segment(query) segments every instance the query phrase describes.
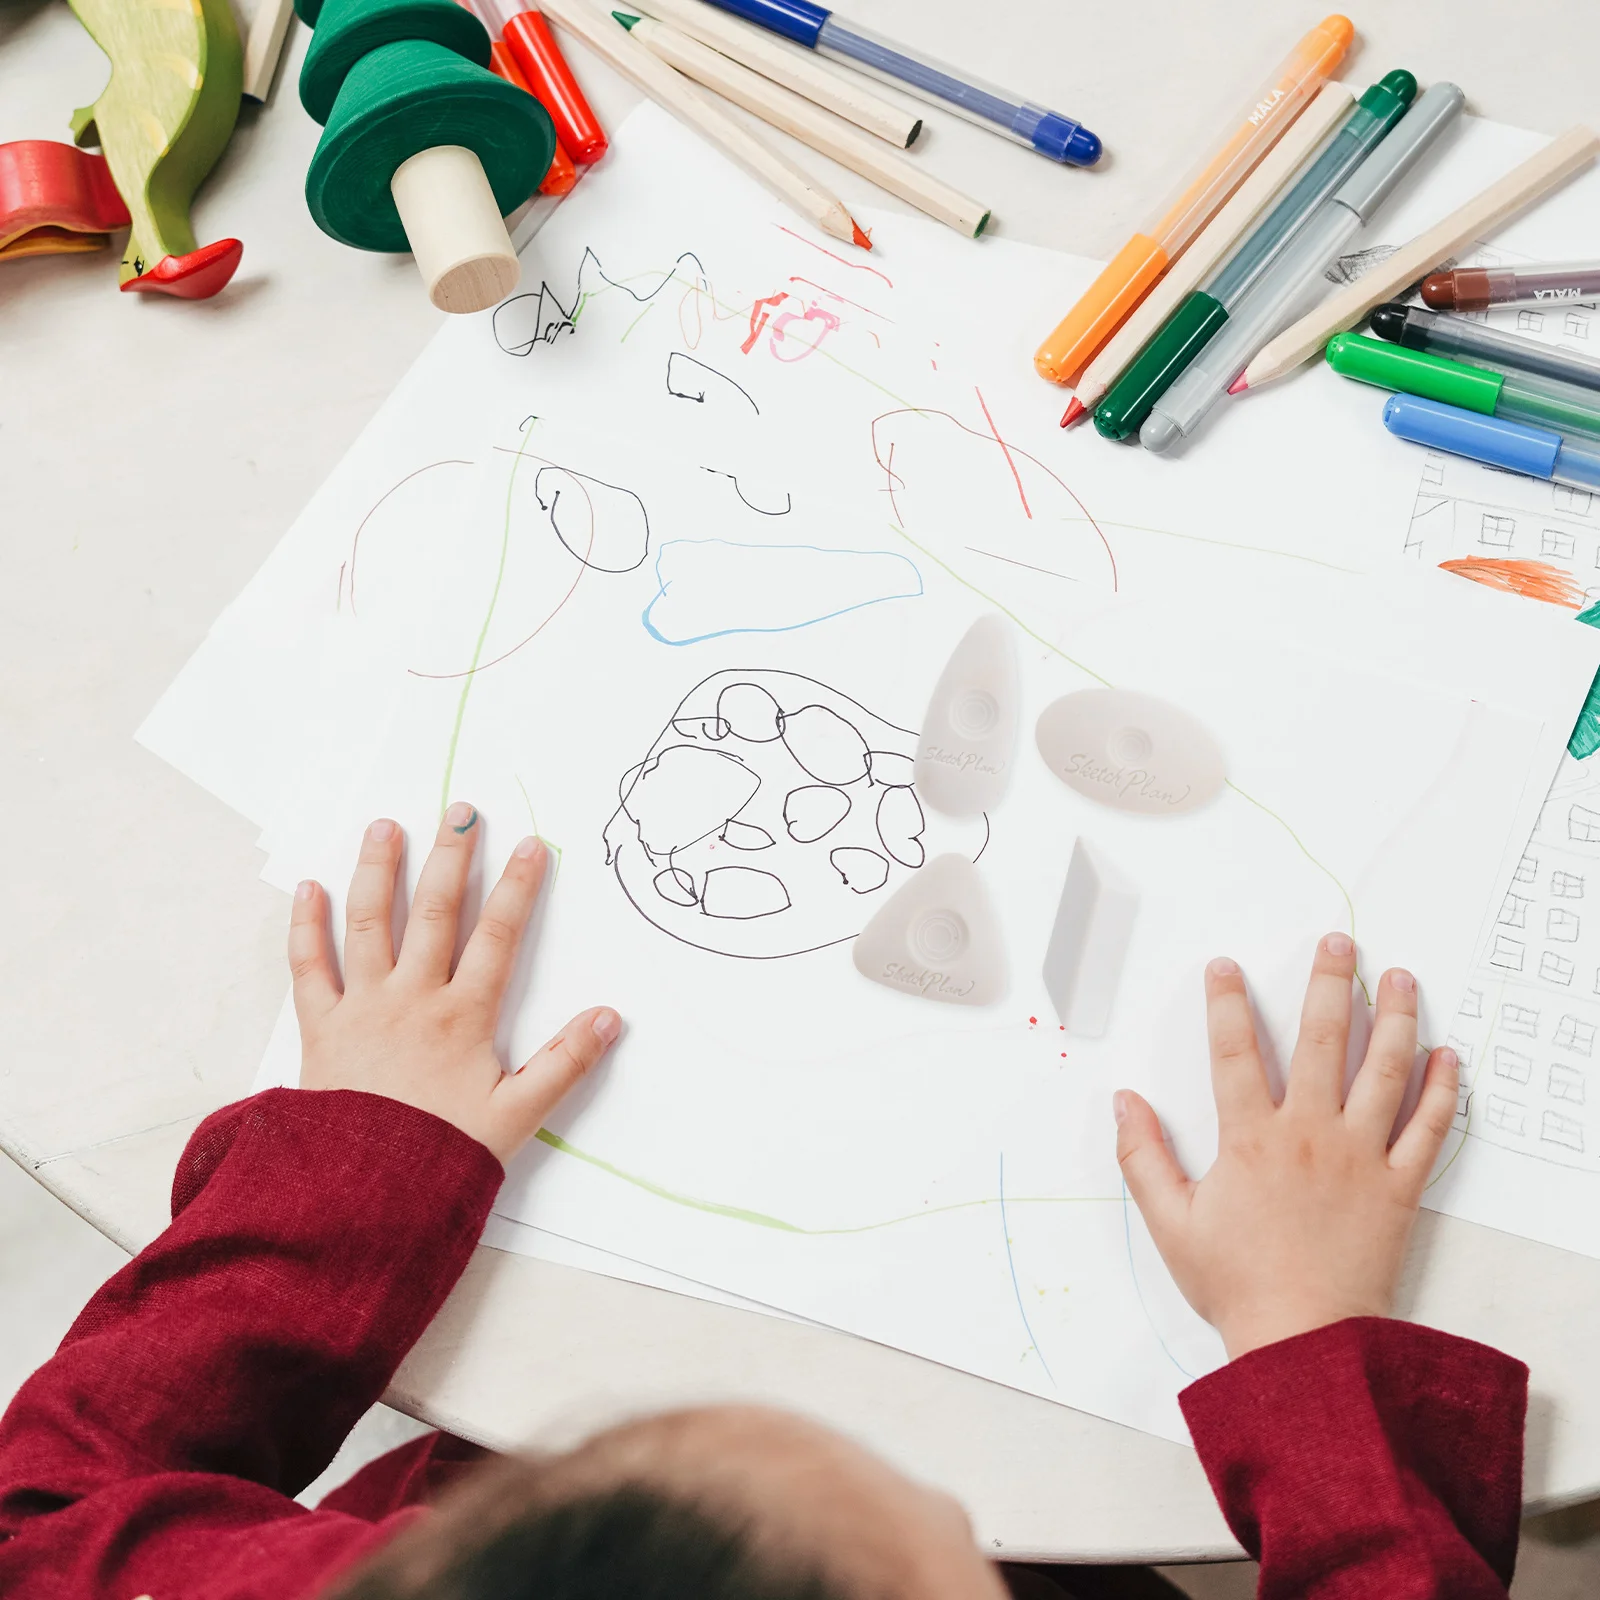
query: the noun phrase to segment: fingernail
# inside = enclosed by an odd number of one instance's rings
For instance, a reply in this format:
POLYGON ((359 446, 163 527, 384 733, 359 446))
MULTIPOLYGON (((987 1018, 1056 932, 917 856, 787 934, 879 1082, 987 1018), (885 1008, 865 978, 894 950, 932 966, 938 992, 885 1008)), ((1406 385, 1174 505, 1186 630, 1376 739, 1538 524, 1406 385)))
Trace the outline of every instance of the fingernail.
POLYGON ((1342 933, 1331 933, 1324 939, 1324 949, 1331 955, 1342 958, 1350 955, 1354 948, 1352 940, 1346 935, 1342 933))
POLYGON ((1237 974, 1240 970, 1238 964, 1230 958, 1220 957, 1212 960, 1208 965, 1207 972, 1214 977, 1227 977, 1237 974))
POLYGON ((620 1032, 621 1021, 619 1016, 614 1010, 602 1009, 595 1016, 592 1023, 593 1031, 602 1044, 608 1047, 615 1042, 620 1032))
POLYGON ((297 886, 295 893, 295 900, 303 902, 312 899, 316 891, 316 883, 311 880, 303 880, 297 886))
POLYGON ((397 826, 391 819, 378 819, 371 824, 368 830, 369 837, 376 842, 385 842, 394 835, 397 826))
POLYGON ((1453 1048, 1445 1047, 1440 1050, 1439 1060, 1442 1067, 1447 1070, 1455 1070, 1459 1064, 1457 1053, 1453 1048))
POLYGON ((1119 1090, 1113 1094, 1113 1111, 1115 1123, 1119 1126, 1124 1122, 1128 1112, 1128 1100, 1125 1092, 1119 1090))
POLYGON ((513 854, 518 858, 526 860, 533 859, 543 847, 543 841, 537 836, 530 836, 521 840, 515 848, 513 854))
POLYGON ((449 826, 458 834, 464 834, 474 825, 478 818, 477 810, 467 802, 457 802, 451 803, 444 816, 444 823, 449 826))
POLYGON ((1408 993, 1414 991, 1416 987, 1415 977, 1407 971, 1401 969, 1393 971, 1390 975, 1391 984, 1396 990, 1408 993))

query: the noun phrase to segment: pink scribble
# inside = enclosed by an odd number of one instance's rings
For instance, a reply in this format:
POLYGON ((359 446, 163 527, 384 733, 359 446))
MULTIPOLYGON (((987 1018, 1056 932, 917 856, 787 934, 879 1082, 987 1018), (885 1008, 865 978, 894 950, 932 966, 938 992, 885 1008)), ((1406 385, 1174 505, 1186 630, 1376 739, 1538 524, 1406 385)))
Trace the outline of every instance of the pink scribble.
POLYGON ((975 393, 994 439, 1003 453, 1014 480, 1025 514, 1030 521, 1033 517, 1017 467, 1007 444, 1000 435, 980 390, 975 387, 975 393))
POLYGON ((840 319, 833 313, 819 306, 811 306, 802 314, 785 312, 773 321, 769 342, 769 349, 774 358, 791 364, 804 358, 820 348, 826 337, 840 327, 840 319), (780 346, 788 343, 786 330, 790 324, 816 322, 822 325, 814 343, 806 343, 802 340, 794 340, 800 347, 799 355, 787 356, 780 353, 780 346))
POLYGON ((893 288, 893 282, 887 275, 875 268, 864 263, 846 259, 816 244, 783 225, 774 225, 781 231, 814 249, 840 264, 855 270, 867 271, 883 280, 889 287, 893 288))

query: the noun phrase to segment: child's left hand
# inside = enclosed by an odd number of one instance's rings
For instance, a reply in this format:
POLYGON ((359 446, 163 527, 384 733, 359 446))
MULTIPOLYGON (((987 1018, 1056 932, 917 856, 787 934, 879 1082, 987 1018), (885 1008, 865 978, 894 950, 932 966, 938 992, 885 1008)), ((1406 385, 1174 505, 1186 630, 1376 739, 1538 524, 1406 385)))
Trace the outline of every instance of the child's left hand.
POLYGON ((537 1131, 550 1111, 603 1055, 620 1033, 619 1015, 606 1007, 583 1011, 515 1073, 504 1074, 494 1044, 497 1022, 522 935, 544 878, 548 857, 543 841, 530 837, 517 846, 491 893, 452 975, 451 963, 479 818, 473 807, 459 801, 448 809, 419 880, 398 957, 393 948, 391 917, 403 836, 397 823, 381 819, 367 828, 347 899, 344 982, 341 990, 329 929, 326 894, 310 880, 298 886, 293 904, 288 951, 302 1041, 302 1089, 354 1089, 389 1097, 436 1115, 484 1144, 503 1164, 537 1131))

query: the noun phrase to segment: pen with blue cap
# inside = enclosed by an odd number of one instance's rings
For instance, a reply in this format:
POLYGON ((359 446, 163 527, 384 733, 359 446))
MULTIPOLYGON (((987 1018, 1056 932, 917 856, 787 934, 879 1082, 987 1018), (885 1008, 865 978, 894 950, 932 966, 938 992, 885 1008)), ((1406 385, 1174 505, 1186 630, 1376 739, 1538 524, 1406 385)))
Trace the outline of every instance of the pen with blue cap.
POLYGON ((1091 166, 1102 154, 1101 140, 1077 121, 1013 95, 922 54, 912 52, 873 31, 848 22, 814 0, 710 0, 716 6, 794 42, 947 109, 1068 165, 1091 166))

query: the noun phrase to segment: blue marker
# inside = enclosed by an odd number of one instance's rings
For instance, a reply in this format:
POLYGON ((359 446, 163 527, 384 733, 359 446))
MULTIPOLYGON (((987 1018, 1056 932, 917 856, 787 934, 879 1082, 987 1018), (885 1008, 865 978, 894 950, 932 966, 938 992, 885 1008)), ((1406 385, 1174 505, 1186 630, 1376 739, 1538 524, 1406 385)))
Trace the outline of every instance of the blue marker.
POLYGON ((987 126, 1057 161, 1077 166, 1092 166, 1102 155, 1101 140, 1078 122, 1037 105, 1019 100, 1000 88, 962 75, 931 58, 911 54, 883 36, 843 21, 815 0, 710 0, 721 9, 926 100, 945 105, 968 120, 987 126))
POLYGON ((1558 433, 1418 397, 1396 394, 1387 401, 1382 415, 1386 428, 1398 437, 1491 466, 1563 484, 1600 491, 1600 447, 1581 444, 1558 433))

